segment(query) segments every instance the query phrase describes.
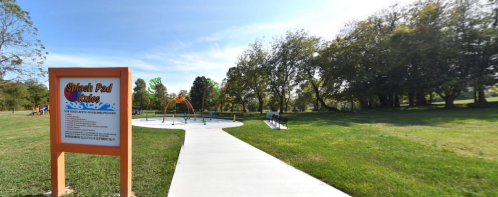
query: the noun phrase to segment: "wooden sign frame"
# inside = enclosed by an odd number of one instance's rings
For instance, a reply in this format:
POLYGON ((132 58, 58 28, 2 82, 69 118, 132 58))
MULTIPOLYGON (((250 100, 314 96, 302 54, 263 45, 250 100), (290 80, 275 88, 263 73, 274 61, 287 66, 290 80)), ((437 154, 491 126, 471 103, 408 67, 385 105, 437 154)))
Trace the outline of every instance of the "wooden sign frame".
POLYGON ((117 67, 113 68, 49 68, 49 88, 51 106, 50 121, 50 136, 51 158, 51 178, 52 196, 59 196, 64 194, 65 190, 65 158, 64 153, 67 152, 91 154, 116 156, 120 156, 120 194, 127 197, 132 195, 131 190, 132 168, 131 164, 132 154, 131 115, 132 97, 132 72, 131 68, 125 67, 117 67), (62 143, 61 138, 60 95, 61 91, 59 82, 61 77, 84 78, 119 78, 120 84, 120 147, 111 146, 89 145, 62 143))

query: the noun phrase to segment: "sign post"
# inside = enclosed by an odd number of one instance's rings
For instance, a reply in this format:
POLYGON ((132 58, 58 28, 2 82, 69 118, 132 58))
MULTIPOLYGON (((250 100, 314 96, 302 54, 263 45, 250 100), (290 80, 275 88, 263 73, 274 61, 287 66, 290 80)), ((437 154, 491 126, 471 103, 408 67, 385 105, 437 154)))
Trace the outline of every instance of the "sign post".
POLYGON ((131 104, 132 70, 126 66, 117 68, 49 68, 49 80, 51 108, 50 119, 51 172, 52 196, 59 196, 65 193, 65 152, 116 156, 120 156, 120 196, 131 196, 131 153, 132 149, 131 122, 131 104))

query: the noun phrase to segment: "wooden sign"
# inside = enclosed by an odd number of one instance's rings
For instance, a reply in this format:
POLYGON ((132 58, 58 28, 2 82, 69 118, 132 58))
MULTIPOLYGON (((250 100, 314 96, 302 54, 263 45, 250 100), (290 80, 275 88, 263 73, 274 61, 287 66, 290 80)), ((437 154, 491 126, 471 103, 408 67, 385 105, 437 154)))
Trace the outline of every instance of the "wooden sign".
POLYGON ((52 106, 50 116, 51 172, 52 196, 62 195, 65 191, 65 169, 64 152, 80 153, 115 156, 120 156, 120 196, 131 196, 131 153, 132 149, 131 122, 131 104, 132 72, 130 68, 121 67, 119 68, 49 68, 49 87, 50 99, 52 106))

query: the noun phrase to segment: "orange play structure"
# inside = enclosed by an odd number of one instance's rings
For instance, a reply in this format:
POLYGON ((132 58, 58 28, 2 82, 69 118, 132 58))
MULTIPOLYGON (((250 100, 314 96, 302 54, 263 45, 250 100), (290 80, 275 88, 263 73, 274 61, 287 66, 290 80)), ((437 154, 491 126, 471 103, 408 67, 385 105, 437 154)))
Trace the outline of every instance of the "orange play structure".
POLYGON ((195 112, 195 111, 191 104, 184 96, 184 94, 180 94, 175 97, 171 99, 170 100, 167 104, 164 110, 163 119, 163 124, 167 110, 168 107, 171 102, 174 101, 179 104, 184 102, 186 104, 189 115, 189 119, 190 117, 190 110, 191 108, 194 115, 194 120, 196 119, 195 112))

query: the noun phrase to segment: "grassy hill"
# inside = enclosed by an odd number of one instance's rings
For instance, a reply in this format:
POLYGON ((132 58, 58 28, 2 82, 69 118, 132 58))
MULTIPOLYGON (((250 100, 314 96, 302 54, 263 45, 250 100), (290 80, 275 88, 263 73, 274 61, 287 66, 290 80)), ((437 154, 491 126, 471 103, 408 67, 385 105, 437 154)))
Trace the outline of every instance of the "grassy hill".
POLYGON ((418 109, 370 111, 352 114, 348 113, 335 114, 329 113, 311 113, 283 114, 290 118, 289 130, 272 130, 261 121, 266 117, 260 115, 247 117, 242 127, 224 129, 229 133, 305 172, 353 196, 498 196, 498 117, 498 108, 480 109, 463 108, 449 110, 441 109, 418 109))

